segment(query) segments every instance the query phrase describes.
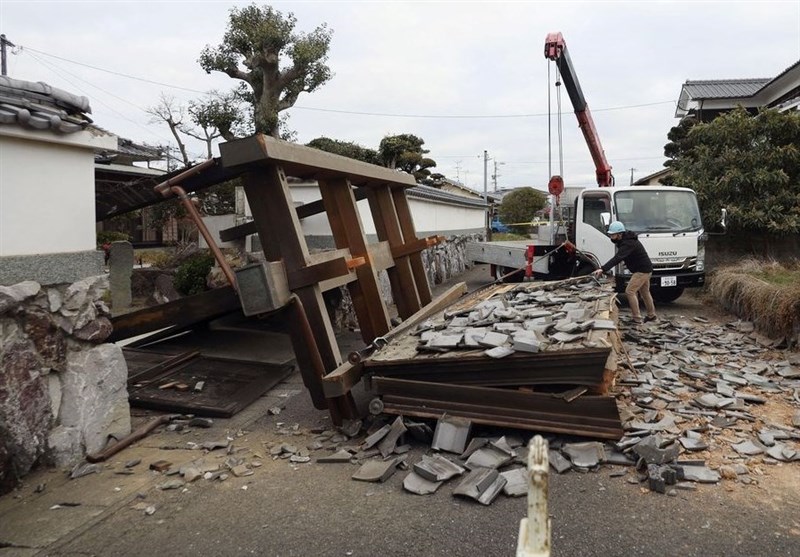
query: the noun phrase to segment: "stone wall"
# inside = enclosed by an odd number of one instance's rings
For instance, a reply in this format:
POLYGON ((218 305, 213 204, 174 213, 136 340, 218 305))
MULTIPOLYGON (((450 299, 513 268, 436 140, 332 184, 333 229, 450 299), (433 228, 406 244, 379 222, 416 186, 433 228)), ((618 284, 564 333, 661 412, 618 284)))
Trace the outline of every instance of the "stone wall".
POLYGON ((127 368, 120 347, 102 343, 112 331, 108 309, 101 299, 109 286, 106 276, 94 276, 71 284, 43 286, 31 280, 8 286, 0 286, 0 494, 8 491, 36 464, 67 466, 80 461, 85 454, 102 450, 110 437, 120 438, 130 433, 130 418, 127 390, 127 368))

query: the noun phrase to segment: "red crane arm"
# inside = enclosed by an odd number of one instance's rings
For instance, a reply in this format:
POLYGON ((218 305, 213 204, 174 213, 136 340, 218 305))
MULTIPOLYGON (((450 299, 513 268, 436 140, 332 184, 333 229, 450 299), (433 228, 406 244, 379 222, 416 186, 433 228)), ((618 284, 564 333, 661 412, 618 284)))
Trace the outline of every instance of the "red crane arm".
POLYGON ((545 43, 544 54, 546 58, 555 62, 558 68, 574 109, 581 130, 584 136, 596 169, 597 184, 601 187, 608 187, 613 185, 614 181, 610 166, 607 160, 592 117, 570 58, 565 41, 561 32, 547 34, 545 43))

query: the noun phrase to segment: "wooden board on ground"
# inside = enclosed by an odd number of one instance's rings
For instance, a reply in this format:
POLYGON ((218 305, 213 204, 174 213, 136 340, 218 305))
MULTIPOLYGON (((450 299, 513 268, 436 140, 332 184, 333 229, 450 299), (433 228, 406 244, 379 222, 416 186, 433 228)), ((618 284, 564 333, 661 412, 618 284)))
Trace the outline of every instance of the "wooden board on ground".
MULTIPOLYGON (((174 366, 163 369, 156 367, 137 376, 128 387, 130 405, 140 407, 178 413, 186 413, 212 417, 229 418, 250 404, 275 385, 287 377, 294 368, 290 365, 278 365, 196 355, 174 366), (198 384, 202 384, 202 389, 196 390, 198 384)), ((166 360, 175 356, 164 356, 166 360)))

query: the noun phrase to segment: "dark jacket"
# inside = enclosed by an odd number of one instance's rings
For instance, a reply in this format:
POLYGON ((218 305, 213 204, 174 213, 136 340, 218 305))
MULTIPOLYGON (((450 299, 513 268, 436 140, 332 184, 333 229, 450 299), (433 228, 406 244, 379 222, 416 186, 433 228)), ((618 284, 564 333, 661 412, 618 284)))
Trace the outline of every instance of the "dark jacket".
POLYGON ((617 244, 616 242, 617 251, 615 256, 602 266, 603 272, 607 272, 621 261, 623 261, 631 273, 651 273, 653 269, 652 263, 644 247, 638 239, 636 233, 629 231, 625 231, 617 244))

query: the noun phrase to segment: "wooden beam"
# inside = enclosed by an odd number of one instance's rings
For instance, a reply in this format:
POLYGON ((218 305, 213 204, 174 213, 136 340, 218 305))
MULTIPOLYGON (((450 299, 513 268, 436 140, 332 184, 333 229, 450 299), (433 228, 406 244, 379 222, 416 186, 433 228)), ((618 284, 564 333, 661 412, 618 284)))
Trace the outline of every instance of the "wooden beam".
POLYGON ((367 163, 259 134, 257 135, 220 144, 220 150, 223 167, 232 168, 243 165, 271 163, 279 164, 288 175, 304 178, 318 178, 331 179, 348 178, 353 185, 364 186, 380 185, 388 183, 398 187, 412 187, 416 185, 413 176, 391 169, 367 163))
POLYGON ((339 258, 318 262, 287 273, 290 289, 294 290, 319 283, 323 281, 343 277, 349 275, 350 271, 347 258, 339 258))
MULTIPOLYGON (((392 189, 392 195, 396 211, 404 238, 409 239, 416 238, 416 232, 407 197, 404 191, 399 189, 392 189)), ((428 304, 432 298, 425 268, 424 267, 420 253, 409 255, 409 258, 412 269, 419 298, 422 305, 428 304)))
POLYGON ((444 236, 432 236, 429 237, 413 240, 402 245, 392 248, 392 254, 394 258, 405 257, 418 253, 432 246, 444 242, 444 236))
POLYGON ((420 309, 421 306, 410 264, 408 257, 402 256, 398 257, 394 255, 394 250, 404 245, 404 236, 401 230, 391 193, 387 185, 380 188, 374 188, 369 191, 368 199, 379 240, 387 240, 392 249, 392 253, 395 264, 393 268, 387 270, 395 303, 400 317, 405 319, 420 309))
POLYGON ((224 315, 241 309, 239 298, 231 286, 211 290, 156 306, 117 316, 111 319, 113 331, 107 342, 113 342, 145 334, 172 326, 177 331, 224 315))
POLYGON ((369 251, 360 216, 350 184, 346 179, 337 179, 333 180, 319 180, 319 186, 334 239, 338 248, 349 248, 353 257, 365 257, 367 263, 355 269, 358 280, 348 284, 363 339, 368 342, 388 331, 390 327, 388 312, 382 299, 376 273, 369 259, 369 251))
MULTIPOLYGON (((288 274, 306 267, 312 262, 292 200, 285 174, 281 168, 271 165, 254 169, 245 176, 245 191, 252 211, 266 258, 271 261, 282 260, 288 274)), ((302 303, 310 326, 314 332, 320 358, 326 371, 334 370, 341 364, 341 355, 319 286, 315 284, 293 290, 302 303)), ((303 339, 298 336, 297 327, 293 326, 292 342, 298 363, 303 371, 304 381, 317 408, 327 407, 319 380, 314 380, 315 366, 303 339)))

